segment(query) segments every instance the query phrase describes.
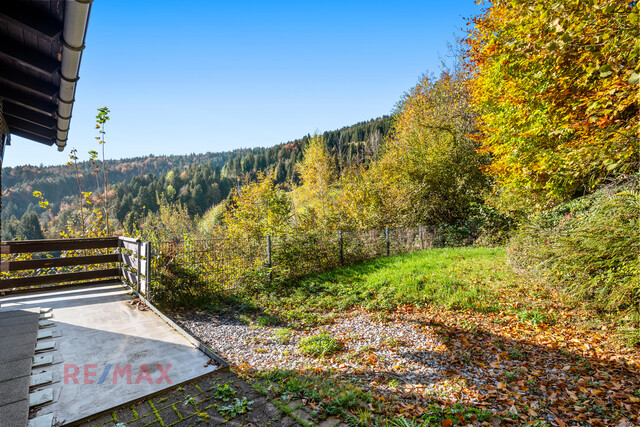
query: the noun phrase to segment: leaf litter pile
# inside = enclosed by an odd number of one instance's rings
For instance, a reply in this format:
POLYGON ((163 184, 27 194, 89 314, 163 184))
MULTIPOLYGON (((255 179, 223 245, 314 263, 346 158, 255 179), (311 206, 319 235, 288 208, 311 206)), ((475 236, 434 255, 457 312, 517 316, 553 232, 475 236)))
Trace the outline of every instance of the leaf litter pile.
MULTIPOLYGON (((218 351, 246 377, 284 403, 295 400, 306 406, 318 420, 335 415, 352 424, 405 426, 420 425, 443 425, 628 426, 640 426, 640 351, 619 344, 613 326, 602 319, 594 322, 593 313, 567 301, 565 297, 548 291, 538 292, 537 284, 521 279, 492 282, 492 293, 484 298, 497 302, 489 309, 468 304, 451 304, 446 301, 398 305, 384 310, 354 306, 330 310, 307 296, 308 306, 295 306, 297 296, 281 297, 270 306, 263 301, 258 304, 283 323, 261 321, 265 317, 255 313, 240 322, 228 316, 201 312, 184 312, 177 317, 180 322, 218 351), (329 353, 314 350, 326 344, 326 339, 308 340, 319 335, 336 342, 329 353), (306 321, 312 306, 320 308, 314 322, 306 321)), ((480 254, 491 259, 487 267, 504 266, 503 253, 480 254)), ((479 278, 466 270, 461 267, 470 282, 479 278)), ((398 291, 398 301, 406 302, 408 298, 398 291)), ((394 277, 387 277, 386 284, 393 288, 394 277)), ((386 265, 380 268, 398 269, 398 265, 386 265)))

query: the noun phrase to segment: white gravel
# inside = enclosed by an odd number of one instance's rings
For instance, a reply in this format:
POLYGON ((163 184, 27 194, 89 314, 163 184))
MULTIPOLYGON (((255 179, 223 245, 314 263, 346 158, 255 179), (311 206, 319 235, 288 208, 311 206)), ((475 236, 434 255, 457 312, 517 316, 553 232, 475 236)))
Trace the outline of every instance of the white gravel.
POLYGON ((201 339, 234 366, 246 365, 258 370, 278 368, 282 369, 331 368, 344 373, 361 374, 372 377, 397 375, 404 382, 430 383, 447 369, 447 357, 442 351, 442 342, 437 334, 412 322, 397 321, 381 322, 369 315, 361 313, 334 319, 331 324, 319 326, 306 331, 292 330, 290 338, 286 343, 277 342, 274 332, 281 327, 248 325, 227 317, 217 317, 198 312, 187 312, 175 317, 177 321, 201 339), (325 332, 342 342, 343 350, 328 358, 315 358, 301 354, 298 345, 301 338, 325 332))

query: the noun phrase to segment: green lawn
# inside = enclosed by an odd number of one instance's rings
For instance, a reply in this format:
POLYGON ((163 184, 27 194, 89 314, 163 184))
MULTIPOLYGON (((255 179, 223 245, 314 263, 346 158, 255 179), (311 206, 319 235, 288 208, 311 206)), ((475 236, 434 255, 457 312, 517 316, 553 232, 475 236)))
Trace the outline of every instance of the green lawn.
POLYGON ((464 247, 460 248, 432 249, 389 257, 385 257, 307 277, 257 297, 258 304, 268 311, 285 317, 285 320, 314 321, 313 313, 322 314, 342 312, 356 307, 374 311, 391 311, 400 306, 409 304, 417 307, 438 306, 459 310, 467 309, 482 312, 498 311, 501 307, 501 289, 518 285, 515 276, 505 264, 505 250, 501 248, 464 247))

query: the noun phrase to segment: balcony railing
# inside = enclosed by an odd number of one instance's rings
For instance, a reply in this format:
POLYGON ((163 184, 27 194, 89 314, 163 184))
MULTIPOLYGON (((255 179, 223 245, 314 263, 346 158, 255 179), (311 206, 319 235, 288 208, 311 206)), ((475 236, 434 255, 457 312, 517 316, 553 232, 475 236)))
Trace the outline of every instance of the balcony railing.
POLYGON ((146 296, 150 274, 149 268, 150 250, 149 243, 134 239, 122 237, 34 240, 0 242, 0 251, 2 258, 0 269, 2 276, 0 283, 0 291, 11 289, 25 289, 58 287, 62 285, 103 283, 107 281, 123 280, 132 286, 139 292, 146 296))

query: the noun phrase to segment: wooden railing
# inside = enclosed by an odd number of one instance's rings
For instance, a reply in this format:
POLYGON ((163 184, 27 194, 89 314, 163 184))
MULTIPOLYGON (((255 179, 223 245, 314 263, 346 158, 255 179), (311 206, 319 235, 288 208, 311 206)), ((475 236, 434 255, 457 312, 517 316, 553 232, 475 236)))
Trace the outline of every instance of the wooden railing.
POLYGON ((139 292, 149 298, 149 288, 148 284, 150 276, 150 244, 133 238, 120 237, 119 242, 121 262, 121 269, 122 279, 139 292))
POLYGON ((66 284, 83 281, 82 285, 111 280, 125 280, 140 292, 146 295, 150 275, 148 262, 150 251, 149 244, 135 239, 112 237, 104 238, 70 239, 37 240, 0 242, 0 249, 3 259, 0 264, 0 271, 4 273, 17 273, 0 278, 0 290, 38 287, 43 285, 66 284), (20 259, 6 259, 13 255, 18 258, 20 254, 38 254, 47 254, 40 258, 20 259), (84 267, 84 271, 78 271, 78 267, 84 267))

